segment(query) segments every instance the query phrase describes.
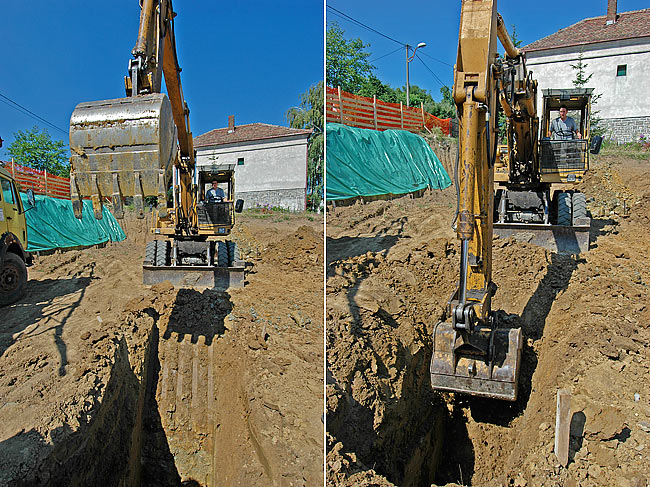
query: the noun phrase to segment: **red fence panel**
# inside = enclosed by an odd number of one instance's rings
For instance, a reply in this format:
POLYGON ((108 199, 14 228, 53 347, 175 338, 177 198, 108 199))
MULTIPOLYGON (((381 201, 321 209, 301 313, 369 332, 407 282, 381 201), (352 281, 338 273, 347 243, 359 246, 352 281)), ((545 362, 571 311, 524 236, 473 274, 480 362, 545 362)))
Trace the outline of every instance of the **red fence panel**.
POLYGON ((336 88, 326 87, 326 121, 339 123, 351 126, 378 130, 395 129, 402 129, 417 133, 424 127, 430 130, 434 127, 440 127, 444 134, 449 136, 451 132, 451 119, 441 119, 427 112, 423 108, 405 107, 400 103, 390 103, 379 100, 352 94, 336 88))
POLYGON ((70 179, 50 174, 44 171, 16 164, 12 160, 5 163, 5 168, 12 176, 19 186, 21 191, 25 191, 28 189, 33 189, 34 193, 62 199, 70 199, 70 179))

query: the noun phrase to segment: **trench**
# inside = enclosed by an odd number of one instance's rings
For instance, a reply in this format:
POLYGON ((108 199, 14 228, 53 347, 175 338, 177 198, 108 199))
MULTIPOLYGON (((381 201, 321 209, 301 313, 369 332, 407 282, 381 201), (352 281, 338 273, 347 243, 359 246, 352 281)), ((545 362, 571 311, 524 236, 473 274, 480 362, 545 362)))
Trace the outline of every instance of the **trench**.
POLYGON ((152 306, 137 310, 123 323, 124 327, 143 327, 136 338, 125 335, 117 341, 109 363, 110 373, 101 402, 92 412, 92 419, 73 432, 66 428, 51 435, 62 438, 51 446, 38 434, 31 431, 6 441, 30 444, 44 452, 27 474, 18 475, 12 485, 23 486, 113 485, 120 486, 178 486, 209 487, 228 484, 217 468, 217 455, 229 455, 218 443, 218 359, 216 343, 225 330, 223 320, 233 307, 227 294, 210 291, 179 290, 171 315, 164 320, 152 306), (209 319, 198 319, 190 308, 201 306, 209 309, 209 319))

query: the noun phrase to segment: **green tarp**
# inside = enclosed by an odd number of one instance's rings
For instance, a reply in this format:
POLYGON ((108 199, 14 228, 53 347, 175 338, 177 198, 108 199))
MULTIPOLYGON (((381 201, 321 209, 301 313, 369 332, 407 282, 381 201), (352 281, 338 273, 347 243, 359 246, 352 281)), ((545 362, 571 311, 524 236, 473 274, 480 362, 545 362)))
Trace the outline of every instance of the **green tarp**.
POLYGON ((125 239, 125 234, 113 215, 103 206, 103 220, 95 220, 91 200, 83 200, 82 220, 75 218, 70 200, 59 199, 39 195, 35 196, 36 201, 35 208, 30 209, 26 194, 21 193, 23 207, 28 210, 25 214, 27 226, 27 235, 28 245, 26 250, 32 252, 61 248, 95 245, 109 241, 120 241, 125 239))
POLYGON ((326 127, 327 167, 326 200, 338 200, 362 196, 370 196, 388 194, 405 194, 427 188, 442 189, 451 185, 451 179, 430 146, 418 135, 402 130, 387 130, 382 132, 368 129, 356 128, 334 123, 327 123, 326 127))

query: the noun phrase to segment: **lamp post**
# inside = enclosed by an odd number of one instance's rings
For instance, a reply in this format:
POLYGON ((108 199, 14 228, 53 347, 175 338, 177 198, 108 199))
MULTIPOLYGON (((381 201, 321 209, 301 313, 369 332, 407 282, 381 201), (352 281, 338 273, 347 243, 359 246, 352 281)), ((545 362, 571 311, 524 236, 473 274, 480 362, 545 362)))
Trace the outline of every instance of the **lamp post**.
POLYGON ((406 94, 407 106, 410 106, 410 96, 409 73, 409 64, 414 58, 416 52, 418 48, 422 48, 426 46, 426 43, 422 42, 416 46, 411 55, 409 55, 409 49, 412 47, 406 44, 406 94))

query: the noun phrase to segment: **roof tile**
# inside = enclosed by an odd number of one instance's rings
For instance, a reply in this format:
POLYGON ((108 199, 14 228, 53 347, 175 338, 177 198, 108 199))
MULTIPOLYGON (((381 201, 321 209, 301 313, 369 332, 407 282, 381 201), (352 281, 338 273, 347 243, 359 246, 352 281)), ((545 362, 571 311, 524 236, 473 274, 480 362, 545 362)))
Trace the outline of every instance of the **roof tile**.
POLYGON ((522 49, 527 52, 588 44, 650 36, 650 8, 641 10, 618 13, 616 23, 606 25, 606 16, 588 18, 532 43, 522 49))
POLYGON ((252 124, 238 125, 230 134, 228 128, 221 128, 213 130, 194 138, 194 146, 198 147, 215 146, 257 140, 277 138, 299 135, 309 135, 312 131, 308 129, 297 129, 262 123, 250 123, 252 124))

